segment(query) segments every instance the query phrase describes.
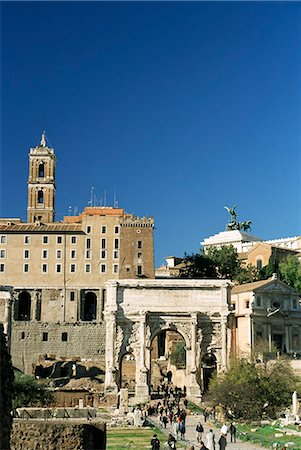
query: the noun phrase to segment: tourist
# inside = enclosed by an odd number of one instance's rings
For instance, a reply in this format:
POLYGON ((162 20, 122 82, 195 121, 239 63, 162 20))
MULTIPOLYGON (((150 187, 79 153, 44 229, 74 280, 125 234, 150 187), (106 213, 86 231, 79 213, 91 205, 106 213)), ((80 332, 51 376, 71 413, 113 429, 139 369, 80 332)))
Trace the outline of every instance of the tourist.
POLYGON ((160 450, 160 443, 159 439, 158 439, 156 434, 154 434, 152 439, 151 442, 151 449, 154 450, 160 450))
POLYGON ((185 437, 186 429, 184 420, 181 420, 179 427, 179 430, 181 434, 181 440, 185 440, 185 437))
POLYGON ((236 443, 236 428, 233 422, 232 422, 230 426, 230 433, 231 443, 234 442, 232 443, 236 443))
POLYGON ((167 444, 168 444, 168 448, 175 450, 176 448, 176 439, 171 435, 173 434, 169 434, 167 444))
POLYGON ((174 421, 172 426, 172 430, 174 435, 178 435, 177 436, 178 439, 179 431, 179 423, 176 418, 177 417, 174 417, 174 421))
POLYGON ((168 422, 168 418, 165 413, 162 417, 162 421, 164 429, 166 429, 166 427, 168 422))
POLYGON ((200 450, 207 450, 209 449, 205 446, 203 441, 200 441, 200 450))
POLYGON ((215 436, 212 429, 210 429, 208 433, 206 435, 206 445, 208 449, 209 450, 215 450, 215 436))
POLYGON ((204 431, 204 429, 201 423, 198 423, 196 427, 196 431, 197 435, 196 436, 197 441, 199 444, 202 440, 202 434, 204 431))
POLYGON ((219 444, 219 449, 222 450, 226 450, 227 442, 225 435, 222 434, 218 442, 219 444))
POLYGON ((186 409, 188 405, 188 400, 185 398, 183 402, 185 407, 186 409))
POLYGON ((203 414, 204 418, 204 422, 206 423, 207 421, 207 419, 209 415, 208 411, 205 409, 203 414))
POLYGON ((221 434, 225 436, 227 435, 228 431, 228 425, 227 427, 226 423, 224 423, 221 428, 221 434))

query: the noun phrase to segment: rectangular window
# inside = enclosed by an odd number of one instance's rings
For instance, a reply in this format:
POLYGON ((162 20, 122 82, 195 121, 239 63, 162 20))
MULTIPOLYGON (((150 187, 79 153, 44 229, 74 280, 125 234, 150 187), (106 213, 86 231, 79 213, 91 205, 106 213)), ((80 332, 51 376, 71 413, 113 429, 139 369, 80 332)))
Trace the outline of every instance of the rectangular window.
POLYGON ((75 273, 76 269, 76 265, 74 264, 70 264, 70 273, 75 273))
POLYGON ((57 244, 62 244, 62 236, 57 236, 57 244))
POLYGON ((256 305, 257 307, 261 307, 261 298, 262 297, 258 296, 256 298, 256 305))
POLYGON ((62 257, 62 251, 60 250, 56 250, 56 259, 61 259, 62 257))
POLYGON ((86 228, 86 233, 89 234, 91 233, 91 227, 89 224, 86 228))
POLYGON ((115 239, 114 240, 114 247, 115 249, 119 249, 119 239, 117 238, 115 239))
POLYGON ((85 271, 86 273, 90 273, 91 271, 91 264, 85 264, 85 271))
POLYGON ((236 303, 232 303, 231 306, 231 310, 234 311, 236 310, 236 303))
POLYGON ((143 266, 139 265, 137 267, 137 274, 138 276, 142 275, 142 267, 143 266))
POLYGON ((246 308, 249 308, 250 304, 250 303, 247 299, 246 304, 246 308))
POLYGON ((43 236, 42 239, 43 244, 48 244, 48 236, 43 236))
POLYGON ((119 233, 119 226, 115 226, 114 229, 114 233, 117 234, 119 233))
POLYGON ((5 235, 1 235, 0 238, 0 243, 2 244, 6 244, 6 236, 5 235))
POLYGON ((91 240, 92 239, 88 238, 86 240, 86 249, 90 249, 91 247, 91 240))
POLYGON ((25 338, 25 333, 23 330, 21 333, 21 339, 24 340, 25 338))
POLYGON ((23 270, 24 273, 28 273, 29 271, 29 264, 26 263, 25 265, 24 263, 23 270))
POLYGON ((63 332, 62 334, 62 338, 61 338, 63 342, 66 342, 68 339, 68 333, 67 332, 63 332))
POLYGON ((138 249, 141 249, 142 247, 142 242, 143 241, 139 240, 138 239, 137 244, 138 249))
POLYGON ((47 264, 42 264, 42 273, 47 273, 48 269, 47 264))
POLYGON ((61 264, 56 264, 56 273, 61 273, 61 268, 62 268, 61 264))
POLYGON ((138 259, 141 259, 142 257, 142 253, 140 252, 139 251, 137 255, 138 259))
POLYGON ((70 291, 70 301, 74 301, 75 299, 75 291, 70 291))
POLYGON ((26 235, 25 237, 24 235, 24 244, 30 244, 30 236, 26 235))
POLYGON ((101 247, 102 249, 106 249, 106 238, 102 238, 101 243, 101 247))
POLYGON ((0 266, 0 272, 5 272, 5 264, 1 263, 0 266))
POLYGON ((6 253, 5 249, 1 249, 0 252, 0 258, 3 259, 6 257, 6 253))
POLYGON ((30 254, 29 250, 24 250, 24 259, 29 259, 30 255, 30 254))
POLYGON ((42 337, 42 341, 48 341, 48 332, 43 332, 42 337))
POLYGON ((101 253, 101 259, 106 259, 106 250, 102 250, 101 253))
POLYGON ((86 251, 86 259, 91 259, 91 250, 89 249, 87 250, 86 251))
POLYGON ((70 240, 71 244, 74 244, 72 245, 76 244, 76 236, 71 236, 70 240))
POLYGON ((104 234, 106 233, 107 229, 107 227, 106 226, 102 226, 101 229, 101 233, 104 234))
POLYGON ((297 300, 295 299, 293 299, 292 303, 292 307, 293 309, 297 309, 297 300))
POLYGON ((119 268, 118 264, 114 264, 113 267, 113 273, 116 274, 118 273, 119 269, 119 268))
POLYGON ((70 259, 75 259, 76 257, 76 250, 71 250, 70 253, 70 259))
POLYGON ((101 264, 100 268, 101 270, 100 269, 101 273, 106 273, 106 264, 101 264))
POLYGON ((114 250, 113 254, 113 258, 116 259, 120 258, 119 257, 119 250, 114 250))
POLYGON ((48 250, 44 249, 42 251, 42 259, 47 259, 48 257, 48 250))

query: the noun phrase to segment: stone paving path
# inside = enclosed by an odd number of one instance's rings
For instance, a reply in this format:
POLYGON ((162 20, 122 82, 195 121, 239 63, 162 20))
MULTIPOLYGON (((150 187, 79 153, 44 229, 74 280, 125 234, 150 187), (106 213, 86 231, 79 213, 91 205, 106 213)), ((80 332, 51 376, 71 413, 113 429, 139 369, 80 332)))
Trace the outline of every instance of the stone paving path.
MULTIPOLYGON (((200 421, 204 428, 204 432, 203 436, 205 436, 209 429, 212 429, 215 435, 215 439, 216 443, 215 448, 217 450, 219 449, 218 441, 220 436, 220 430, 213 426, 213 425, 210 421, 204 422, 204 418, 202 414, 197 414, 193 415, 188 415, 186 419, 186 433, 185 437, 187 442, 194 445, 197 450, 199 447, 196 440, 196 433, 195 428, 200 421)), ((237 443, 230 443, 230 437, 228 434, 227 439, 227 450, 262 450, 263 447, 253 444, 245 442, 242 442, 237 439, 237 443)), ((162 429, 167 435, 172 432, 171 425, 167 424, 166 430, 162 429)), ((151 416, 152 421, 158 424, 162 428, 160 423, 156 416, 151 416)), ((204 441, 206 443, 205 438, 204 441)))

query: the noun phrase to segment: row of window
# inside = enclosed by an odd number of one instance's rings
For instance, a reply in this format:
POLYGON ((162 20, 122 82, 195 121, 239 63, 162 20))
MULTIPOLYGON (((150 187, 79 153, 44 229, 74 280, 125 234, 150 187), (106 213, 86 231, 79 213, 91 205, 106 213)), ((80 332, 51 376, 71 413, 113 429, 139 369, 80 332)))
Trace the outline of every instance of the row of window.
MULTIPOLYGON (((107 265, 106 263, 102 263, 99 267, 100 271, 101 274, 107 273, 107 265)), ((41 273, 43 274, 47 274, 48 272, 48 265, 49 264, 45 263, 41 265, 41 273)), ((84 265, 84 272, 87 273, 92 273, 92 265, 89 263, 84 265)), ((63 265, 59 263, 55 265, 55 273, 62 273, 63 269, 63 265)), ((77 269, 77 268, 76 264, 70 264, 69 267, 69 272, 72 273, 76 273, 77 269)), ((113 264, 112 269, 112 273, 114 274, 118 274, 119 272, 119 265, 117 264, 113 264)), ((29 273, 30 271, 30 264, 26 263, 24 264, 23 265, 23 272, 25 273, 29 273)), ((5 264, 1 263, 0 266, 0 272, 5 272, 5 264)))
MULTIPOLYGON (((260 308, 264 306, 262 299, 260 296, 257 296, 256 299, 255 304, 256 302, 256 307, 260 308)), ((275 310, 281 307, 281 304, 277 301, 273 301, 271 305, 275 310)), ((296 298, 293 298, 292 301, 292 309, 297 309, 298 304, 296 298)), ((245 308, 248 309, 250 308, 250 302, 249 300, 245 300, 245 308)), ((235 310, 236 308, 236 303, 232 303, 232 310, 235 310)), ((287 301, 289 305, 289 300, 287 300, 287 301)))
MULTIPOLYGON (((7 236, 5 235, 1 235, 0 238, 0 244, 6 244, 7 242, 7 236)), ((75 245, 77 244, 77 236, 70 236, 70 244, 75 245)), ((30 244, 31 242, 31 236, 27 235, 28 236, 24 236, 24 244, 30 244)), ((107 244, 107 239, 102 237, 101 242, 101 248, 106 248, 107 244)), ((49 236, 42 236, 42 243, 44 244, 48 244, 49 242, 49 236)), ((56 239, 56 243, 58 244, 62 244, 63 242, 63 236, 57 236, 56 239)), ((114 242, 114 248, 117 249, 119 248, 119 239, 115 237, 114 242)), ((91 238, 87 238, 86 241, 86 248, 91 248, 91 238)), ((138 239, 137 243, 137 247, 138 249, 142 248, 142 241, 138 239)))
MULTIPOLYGON (((42 249, 41 255, 41 259, 48 259, 49 253, 50 252, 46 249, 42 249)), ((91 259, 92 257, 92 250, 88 248, 85 252, 85 259, 91 259)), ((23 249, 23 259, 30 259, 30 250, 25 249, 24 251, 23 249)), ((70 259, 76 259, 77 255, 77 254, 76 250, 70 250, 70 259)), ((106 259, 107 257, 107 250, 101 250, 100 254, 100 258, 102 259, 106 259)), ((4 249, 0 249, 0 259, 5 259, 6 257, 6 250, 4 249)), ((58 249, 56 251, 56 259, 62 259, 62 250, 58 249)), ((119 257, 119 250, 114 250, 113 253, 113 259, 118 259, 119 257)), ((142 253, 138 253, 138 258, 142 257, 142 253)))
MULTIPOLYGON (((62 332, 61 335, 61 341, 66 342, 68 341, 68 333, 66 332, 62 332)), ((48 332, 43 332, 42 335, 42 341, 48 341, 48 332)), ((25 338, 25 331, 21 332, 21 336, 20 336, 23 341, 25 338)))

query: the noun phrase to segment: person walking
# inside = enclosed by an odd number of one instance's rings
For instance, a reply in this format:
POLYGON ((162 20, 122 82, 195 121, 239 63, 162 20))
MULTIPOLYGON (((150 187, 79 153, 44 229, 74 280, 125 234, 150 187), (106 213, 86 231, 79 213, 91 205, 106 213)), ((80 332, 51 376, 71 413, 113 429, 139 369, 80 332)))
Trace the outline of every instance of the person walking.
POLYGON ((158 435, 154 434, 152 439, 151 442, 151 449, 154 450, 160 450, 160 441, 157 436, 158 435))
POLYGON ((164 429, 166 429, 167 424, 168 422, 168 418, 166 414, 165 413, 162 417, 162 420, 164 429))
POLYGON ((230 426, 230 435, 231 443, 236 443, 236 428, 233 422, 232 422, 230 426))
POLYGON ((202 434, 204 431, 204 429, 201 423, 198 423, 196 427, 196 432, 197 434, 196 438, 198 443, 200 443, 202 440, 202 434))
POLYGON ((225 436, 227 435, 228 431, 228 427, 226 423, 224 423, 221 428, 221 434, 225 436))
POLYGON ((215 450, 215 436, 212 429, 210 429, 208 433, 206 435, 206 445, 208 449, 209 450, 215 450))
POLYGON ((168 448, 175 450, 176 448, 176 440, 171 433, 170 435, 169 433, 167 444, 168 444, 168 448))
POLYGON ((222 450, 226 450, 227 442, 226 437, 222 434, 218 442, 219 444, 219 449, 222 450))
POLYGON ((180 423, 179 429, 181 434, 181 440, 185 440, 185 435, 186 431, 185 422, 182 420, 180 423))

